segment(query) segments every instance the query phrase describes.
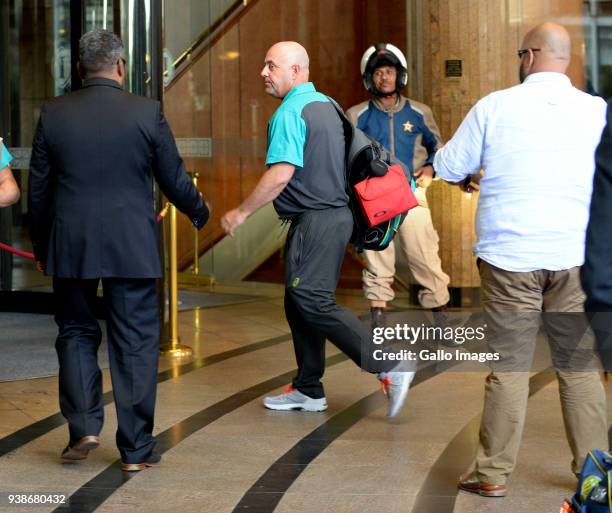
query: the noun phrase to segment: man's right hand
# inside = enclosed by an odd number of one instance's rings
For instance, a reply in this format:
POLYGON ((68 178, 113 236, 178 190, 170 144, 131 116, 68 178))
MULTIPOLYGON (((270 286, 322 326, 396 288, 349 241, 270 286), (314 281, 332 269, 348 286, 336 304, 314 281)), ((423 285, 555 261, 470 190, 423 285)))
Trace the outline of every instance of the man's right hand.
POLYGON ((416 179, 416 183, 417 187, 427 188, 431 183, 433 179, 433 168, 430 164, 422 167, 413 173, 416 179))
POLYGON ((36 267, 38 271, 44 274, 45 270, 45 263, 41 261, 36 261, 36 267))
POLYGON ((205 225, 210 218, 211 210, 209 204, 205 201, 201 192, 199 192, 200 198, 202 199, 202 203, 198 213, 195 217, 191 219, 193 226, 199 230, 201 230, 205 225))
POLYGON ((231 236, 233 236, 237 228, 244 223, 248 216, 239 207, 228 212, 222 217, 221 221, 221 225, 224 231, 231 236))

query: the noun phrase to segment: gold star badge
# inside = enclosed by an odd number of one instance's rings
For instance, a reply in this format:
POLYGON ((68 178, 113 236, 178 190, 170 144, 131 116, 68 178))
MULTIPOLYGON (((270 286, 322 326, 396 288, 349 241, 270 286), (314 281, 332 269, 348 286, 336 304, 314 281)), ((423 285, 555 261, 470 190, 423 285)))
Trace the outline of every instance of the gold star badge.
POLYGON ((408 120, 407 122, 403 124, 403 128, 405 132, 412 132, 413 128, 413 126, 408 120))

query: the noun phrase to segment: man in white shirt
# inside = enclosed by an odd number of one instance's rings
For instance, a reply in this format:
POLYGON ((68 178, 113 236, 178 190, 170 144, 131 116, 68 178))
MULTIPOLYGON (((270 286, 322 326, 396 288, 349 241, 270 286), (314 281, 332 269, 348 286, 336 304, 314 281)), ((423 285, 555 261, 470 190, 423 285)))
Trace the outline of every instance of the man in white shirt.
POLYGON ((459 488, 485 496, 505 496, 508 477, 515 467, 525 417, 529 384, 529 373, 540 317, 544 322, 558 379, 565 429, 573 455, 572 470, 577 474, 588 451, 593 448, 608 449, 605 394, 591 353, 581 359, 578 371, 568 363, 575 354, 575 342, 587 331, 583 311, 584 296, 579 279, 579 269, 584 260, 585 237, 594 171, 594 153, 605 124, 606 104, 601 98, 593 97, 574 88, 565 73, 570 61, 570 36, 564 27, 549 22, 536 27, 527 34, 519 51, 521 85, 488 95, 474 106, 450 142, 435 155, 434 168, 441 179, 455 183, 483 170, 476 223, 477 239, 474 250, 479 259, 483 308, 487 317, 490 347, 511 367, 493 365, 485 386, 485 399, 478 450, 472 472, 460 477, 459 488))

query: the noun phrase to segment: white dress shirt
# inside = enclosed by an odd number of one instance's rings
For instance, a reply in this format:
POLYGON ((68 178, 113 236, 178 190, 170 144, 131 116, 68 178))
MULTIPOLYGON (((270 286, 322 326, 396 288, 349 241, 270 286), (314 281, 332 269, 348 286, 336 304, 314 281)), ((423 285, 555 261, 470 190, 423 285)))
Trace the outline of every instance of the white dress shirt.
POLYGON ((449 182, 458 182, 483 168, 476 222, 477 241, 473 249, 477 256, 496 267, 513 272, 526 272, 543 269, 555 271, 582 265, 584 261, 585 239, 595 166, 594 154, 606 122, 606 104, 603 99, 589 95, 573 87, 568 77, 561 73, 543 72, 529 75, 523 84, 487 95, 473 107, 452 138, 435 156, 434 167, 438 176, 449 182))

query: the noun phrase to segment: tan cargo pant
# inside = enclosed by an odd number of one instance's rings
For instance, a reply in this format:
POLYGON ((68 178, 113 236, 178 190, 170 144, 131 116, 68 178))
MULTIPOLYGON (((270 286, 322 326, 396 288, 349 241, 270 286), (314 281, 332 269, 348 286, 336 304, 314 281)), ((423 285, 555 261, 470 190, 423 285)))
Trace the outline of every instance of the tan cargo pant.
POLYGON ((515 467, 525 420, 529 389, 530 368, 534 353, 540 318, 547 334, 551 355, 557 374, 565 432, 573 455, 572 472, 578 473, 589 450, 594 449, 608 450, 608 445, 605 394, 597 367, 597 358, 593 350, 581 352, 576 350, 577 339, 581 347, 594 348, 594 339, 583 315, 584 294, 580 286, 578 267, 563 271, 508 272, 480 260, 480 268, 483 308, 485 314, 490 350, 499 351, 503 360, 510 360, 515 370, 493 368, 486 380, 484 407, 479 436, 479 444, 474 466, 481 481, 491 484, 504 484, 515 467), (566 312, 559 316, 553 312, 566 312))
POLYGON ((448 290, 449 278, 443 271, 438 252, 439 248, 439 240, 438 235, 433 225, 425 194, 426 188, 416 188, 415 195, 419 201, 419 205, 410 211, 399 230, 392 244, 384 251, 377 251, 365 250, 364 254, 369 266, 363 272, 363 283, 366 298, 371 301, 375 300, 388 302, 393 300, 395 295, 391 285, 394 279, 396 259, 395 245, 397 241, 407 260, 409 268, 416 281, 424 288, 419 291, 419 302, 423 308, 429 309, 445 305, 450 299, 448 290))

